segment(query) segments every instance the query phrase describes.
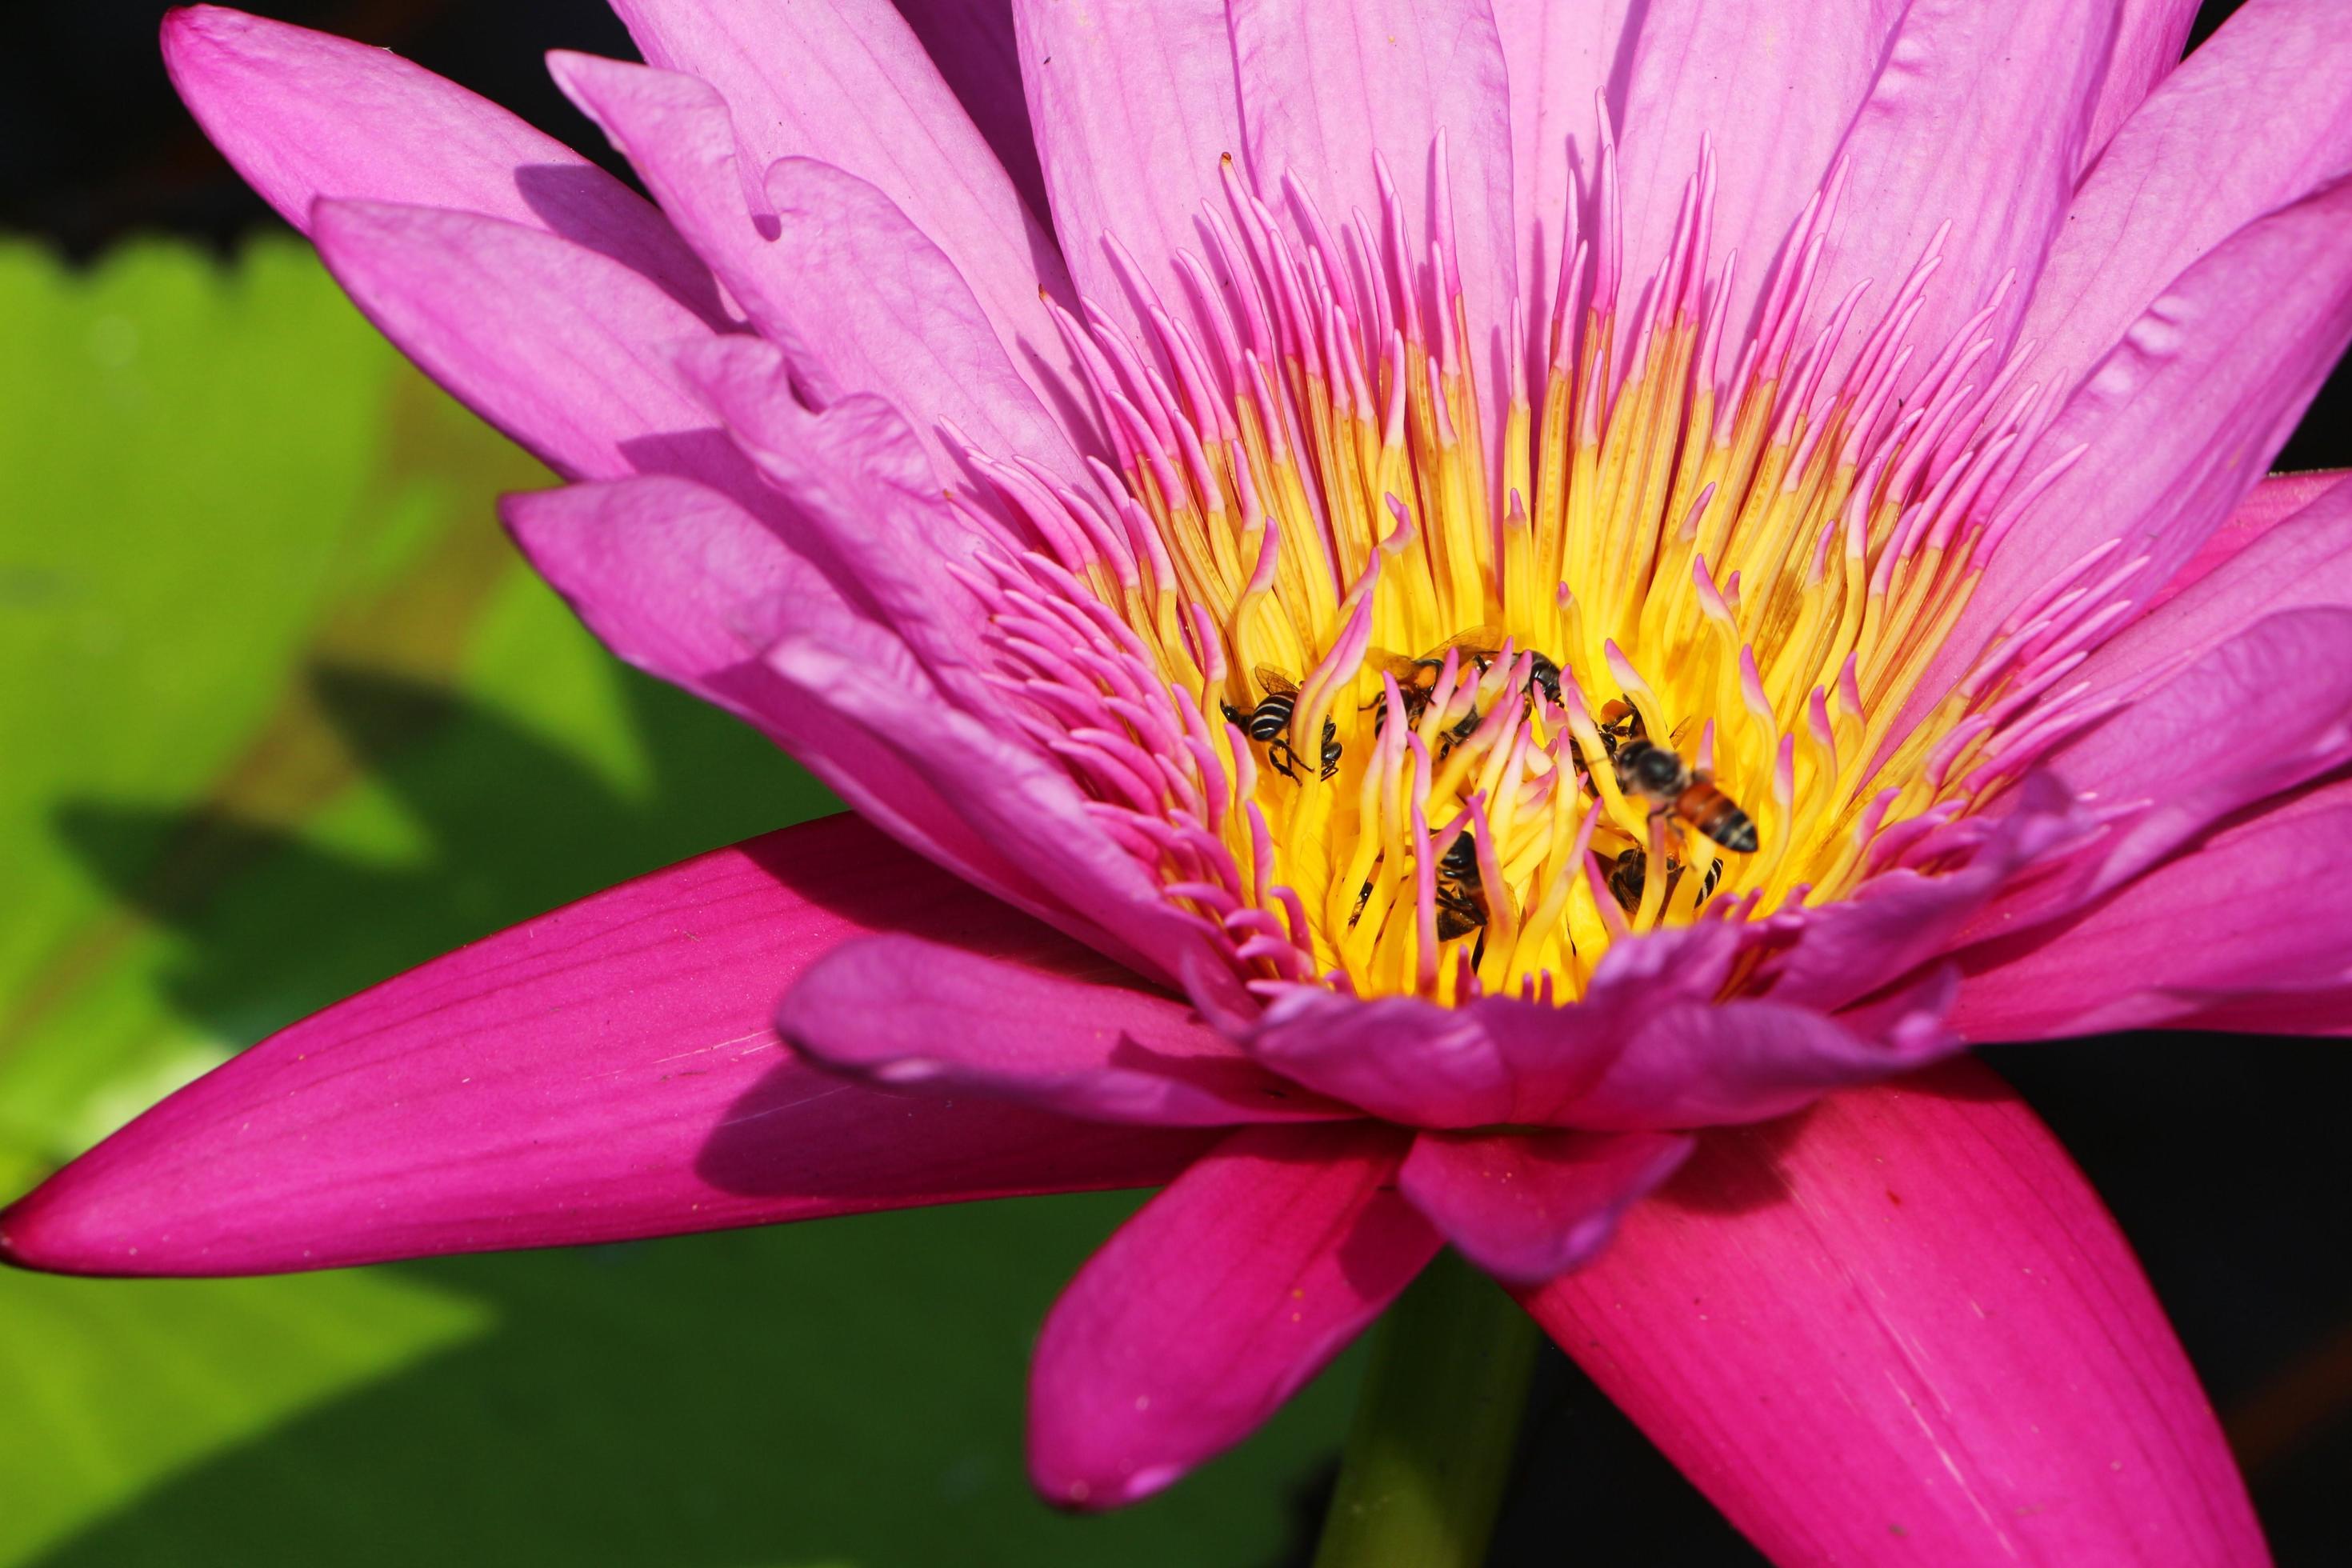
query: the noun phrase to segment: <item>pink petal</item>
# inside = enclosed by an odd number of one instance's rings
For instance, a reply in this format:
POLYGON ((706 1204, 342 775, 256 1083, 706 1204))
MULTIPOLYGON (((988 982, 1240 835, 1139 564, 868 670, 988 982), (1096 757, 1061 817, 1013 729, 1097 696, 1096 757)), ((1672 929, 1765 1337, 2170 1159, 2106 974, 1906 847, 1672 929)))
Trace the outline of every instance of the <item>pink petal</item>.
MULTIPOLYGON (((1902 983, 1869 1005, 1832 1017, 1806 1007, 1768 1000, 1684 1005, 1643 1021, 1603 1077, 1577 1096, 1571 1124, 1612 1130, 1649 1130, 1723 1125, 1766 1119, 1804 1105, 1832 1090, 1899 1076, 1949 1054, 1959 1042, 1943 1022, 1956 989, 1949 969, 1937 969, 1902 983)), ((1526 1033, 1514 1053, 1527 1055, 1545 1033, 1545 1020, 1521 1014, 1526 1033)))
POLYGON ((1434 1256, 1440 1240, 1392 1186, 1408 1135, 1370 1123, 1324 1126, 1248 1128, 1230 1134, 1132 1217, 1080 1271, 1048 1316, 1032 1367, 1029 1445, 1031 1477, 1043 1496, 1057 1503, 1097 1510, 1145 1498, 1245 1436, 1352 1340, 1434 1256))
POLYGON ((954 1103, 873 1093, 793 1060, 767 1024, 775 997, 810 962, 843 941, 882 929, 1094 962, 848 816, 768 836, 648 876, 462 949, 283 1031, 153 1109, 0 1216, 0 1255, 21 1266, 99 1274, 239 1274, 322 1268, 446 1252, 593 1242, 1024 1193, 1147 1184, 1168 1180, 1203 1146, 1196 1133, 1094 1127, 979 1099, 954 1103))
MULTIPOLYGON (((2070 786, 2118 817, 2107 837, 2084 860, 2080 877, 2067 879, 2065 901, 2096 897, 2151 867, 2220 821, 2352 761, 2352 605, 2279 610, 2213 648, 2171 680, 2135 699, 2089 733, 2053 753, 2045 765, 2070 786)), ((2030 889, 2023 901, 2046 907, 2059 896, 2030 889)))
POLYGON ((2000 546, 1906 710, 1905 724, 1948 689, 2007 616, 2058 567, 2111 539, 2124 541, 2124 559, 2147 562, 2121 595, 2143 601, 2188 562, 2259 480, 2352 334, 2352 180, 2248 225, 2182 274, 2075 393, 2029 461, 2028 471, 2083 447, 2084 455, 2047 489, 2000 546))
POLYGON ((1131 973, 1101 961, 1089 972, 1056 946, 1045 965, 1031 964, 1020 952, 991 958, 937 942, 886 935, 843 944, 813 965, 786 995, 776 1023, 786 1042, 828 1068, 888 1088, 955 1096, 976 1092, 1095 1120, 1171 1126, 1343 1118, 1352 1113, 1288 1084, 1245 1057, 1181 999, 1140 984, 1131 973))
POLYGON ((680 73, 562 50, 548 55, 549 73, 564 94, 624 153, 671 222, 709 265, 761 335, 793 350, 804 383, 820 395, 834 392, 832 366, 801 342, 791 309, 798 292, 789 271, 776 261, 771 243, 774 226, 763 199, 752 205, 760 170, 743 165, 726 101, 709 84, 680 73))
MULTIPOLYGON (((1794 6, 1783 0, 1652 0, 1635 38, 1622 119, 1622 199, 1626 268, 1634 283, 1646 282, 1666 260, 1688 184, 1698 172, 1703 138, 1711 145, 1718 171, 1714 192, 1713 266, 1736 250, 1738 261, 1727 316, 1735 341, 1745 331, 1793 223, 1822 185, 1852 120, 1876 82, 1889 32, 1904 10, 1898 0, 1823 0, 1794 6)), ((1899 267, 1883 279, 1891 291, 1899 267)))
POLYGON ((2200 6, 2200 0, 2120 0, 2116 30, 2105 74, 2095 102, 2084 153, 2086 165, 2100 155, 2120 126, 2126 122, 2154 89, 2179 68, 2200 6))
POLYGON ((757 220, 749 205, 726 102, 699 79, 635 65, 558 53, 549 62, 559 85, 626 151, 665 210, 704 256, 765 337, 789 351, 795 384, 814 402, 829 402, 850 391, 879 392, 909 412, 942 483, 960 473, 937 429, 946 420, 995 456, 1032 458, 1068 473, 1080 466, 1068 438, 1013 366, 992 322, 952 263, 874 186, 827 164, 793 157, 767 170, 757 220))
POLYGON ((1616 1243, 1595 1264, 1521 1298, 1551 1335, 1768 1556, 1780 1563, 2126 1564, 2266 1563, 2260 1533, 2211 1411, 2123 1237, 2056 1141, 1988 1071, 1958 1061, 1902 1084, 1832 1097, 1799 1120, 1707 1136, 1675 1182, 1627 1215, 1616 1243))
POLYGON ((2254 1033, 2338 1038, 2352 1034, 2352 981, 2336 984, 2298 986, 2257 993, 2236 992, 2190 1012, 2167 1020, 2164 1027, 2202 1032, 2254 1033))
POLYGON ((2341 1032, 2344 999, 2352 981, 2352 880, 2342 874, 2352 849, 2352 784, 2338 782, 2225 828, 2060 926, 1973 948, 1958 955, 1965 975, 1952 1022, 1972 1041, 2030 1039, 2167 1025, 2263 1028, 2289 1033, 2341 1032))
POLYGON ((2005 813, 1966 865, 1929 875, 1903 866, 1882 871, 1847 898, 1816 908, 1785 911, 1768 920, 1768 928, 1790 945, 1775 960, 1769 994, 1778 1002, 1827 1011, 1845 1007, 1948 951, 2014 879, 2084 841, 2095 826, 2076 806, 2074 793, 2046 775, 2031 775, 2004 804, 2005 813))
POLYGON ((1051 237, 1034 217, 908 26, 885 0, 835 0, 829 4, 746 7, 707 0, 616 0, 615 5, 649 65, 698 77, 718 89, 728 103, 752 185, 773 162, 791 155, 820 158, 873 184, 947 255, 1003 335, 1015 364, 1066 368, 1065 352, 1037 290, 1066 297, 1069 283, 1051 237))
POLYGON ((2338 0, 2256 0, 2237 12, 2125 122, 2073 200, 2023 326, 2022 338, 2039 344, 2031 374, 2060 390, 2070 387, 2096 363, 2176 276, 2244 225, 2352 167, 2352 33, 2338 0))
POLYGON ((2345 478, 2347 470, 2338 468, 2270 475, 2259 482, 2221 527, 2210 535, 2199 551, 2149 601, 2149 616, 2248 550, 2278 525, 2316 502, 2345 478))
POLYGON ((794 395, 792 367, 784 354, 757 339, 738 337, 698 343, 681 358, 680 368, 762 475, 793 501, 866 598, 927 668, 967 707, 993 709, 1002 699, 980 676, 988 610, 956 573, 984 573, 980 556, 988 542, 947 504, 919 437, 897 406, 868 394, 849 395, 819 413, 804 406, 794 395))
POLYGON ((827 636, 867 618, 769 528, 717 493, 680 479, 646 477, 507 497, 500 510, 525 554, 604 644, 623 659, 751 722, 782 745, 845 802, 902 843, 988 891, 1034 912, 1053 903, 1033 880, 979 836, 889 748, 774 674, 761 656, 782 628, 772 623, 777 605, 789 612, 792 626, 827 636))
POLYGON ((2017 284, 1988 330, 1997 344, 2005 344, 2064 216, 2114 27, 2114 0, 2057 0, 2021 8, 1985 5, 1980 0, 1914 0, 1892 37, 1882 69, 1840 148, 1853 208, 1826 250, 1813 298, 1822 315, 1866 279, 1881 308, 1929 250, 1941 226, 1953 226, 1939 247, 1943 260, 1909 337, 1927 350, 1916 363, 1921 367, 2014 271, 2017 284))
MULTIPOLYGON (((2229 560, 2100 647, 2076 674, 2102 697, 2131 694, 2168 677, 2239 635, 2257 620, 2277 611, 2304 606, 2352 605, 2352 486, 2325 488, 2312 503, 2235 551, 2229 560)), ((2231 526, 2236 526, 2249 510, 2242 505, 2231 526)))
MULTIPOLYGON (((1200 945, 1137 864, 1085 811, 1067 778, 989 714, 986 723, 963 716, 898 637, 847 604, 827 581, 760 542, 758 525, 709 494, 659 487, 577 489, 509 503, 529 547, 594 628, 627 657, 765 728, 829 786, 906 845, 1128 966, 1164 979, 1175 975, 1177 956, 1200 945)), ((856 451, 828 484, 856 485, 868 532, 888 513, 887 470, 920 464, 908 441, 896 455, 876 447, 870 473, 858 471, 856 451)), ((887 406, 859 396, 811 421, 828 435, 887 406)), ((927 563, 934 546, 918 542, 908 563, 927 563)), ((737 338, 733 347, 772 354, 753 340, 737 338)))
POLYGON ((621 183, 500 108, 383 49, 218 7, 193 6, 164 14, 162 47, 174 86, 210 137, 249 184, 295 227, 309 233, 313 204, 324 195, 460 209, 555 233, 640 274, 712 326, 727 321, 708 271, 658 213, 621 183))
POLYGON ((1494 452, 1501 449, 1503 368, 1517 356, 1501 351, 1510 301, 1517 297, 1509 89, 1500 41, 1486 0, 1360 0, 1350 5, 1305 8, 1271 0, 1233 0, 1228 6, 1251 174, 1261 192, 1278 193, 1285 174, 1297 177, 1328 222, 1338 224, 1358 208, 1376 219, 1382 211, 1373 157, 1382 157, 1402 201, 1414 271, 1425 270, 1432 216, 1428 193, 1437 189, 1433 148, 1441 131, 1448 140, 1444 190, 1449 191, 1459 253, 1452 258, 1467 309, 1469 338, 1464 351, 1479 377, 1484 431, 1494 452))
POLYGON ((1400 1172, 1400 1189, 1469 1260, 1505 1281, 1537 1285, 1587 1264, 1609 1243, 1624 1211, 1667 1179, 1690 1153, 1696 1141, 1685 1135, 1652 1132, 1612 1133, 1506 1131, 1420 1133, 1400 1172))
POLYGON ((1196 927, 1169 903, 1141 861, 1102 826, 1066 772, 992 712, 975 715, 941 698, 902 642, 867 626, 845 625, 826 635, 787 634, 768 653, 771 668, 809 698, 886 746, 985 842, 1028 872, 1051 901, 1037 912, 1148 979, 1173 987, 1189 962, 1226 967, 1196 927))
POLYGON ((1012 180, 1032 215, 1043 224, 1050 211, 1026 105, 1010 0, 894 0, 898 9, 1012 180))
POLYGON ((1153 288, 1173 293, 1179 278, 1170 260, 1181 249, 1206 255, 1196 226, 1203 207, 1223 216, 1230 210, 1221 184, 1221 160, 1244 151, 1226 15, 1221 0, 1101 0, 1079 8, 1051 0, 1012 0, 1030 115, 1062 247, 1079 291, 1130 332, 1140 335, 1140 317, 1105 246, 1108 234, 1132 253, 1153 288))
POLYGON ((670 366, 665 344, 713 335, 709 326, 637 273, 583 247, 538 230, 454 211, 325 200, 316 211, 314 237, 330 269, 378 329, 459 400, 567 477, 604 479, 644 471, 680 472, 740 497, 758 494, 747 465, 727 447, 670 366))
MULTIPOLYGON (((1492 0, 1493 15, 1508 75, 1517 258, 1529 310, 1530 352, 1538 369, 1549 356, 1549 320, 1571 171, 1590 187, 1596 166, 1598 130, 1597 102, 1629 48, 1628 29, 1636 28, 1647 0, 1590 0, 1586 4, 1562 5, 1554 0, 1492 0)), ((1612 119, 1622 128, 1622 85, 1610 100, 1612 119)))
POLYGON ((1933 973, 1894 994, 1884 1005, 1851 1022, 1773 1000, 1718 1002, 1739 943, 1735 929, 1717 923, 1658 932, 1612 946, 1583 1000, 1564 1008, 1499 996, 1449 1009, 1407 996, 1360 1000, 1304 986, 1277 994, 1248 1045, 1254 1055, 1287 1078, 1389 1121, 1438 1130, 1507 1125, 1618 1131, 1674 1129, 1776 1117, 1833 1088, 1904 1073, 1953 1047, 1937 1020, 1950 995, 1948 978, 1933 973))
POLYGON ((957 269, 875 186, 824 163, 788 158, 769 168, 764 189, 782 226, 775 247, 783 273, 793 279, 808 305, 796 313, 804 338, 850 385, 870 388, 894 398, 928 429, 938 420, 951 421, 966 439, 997 458, 1028 458, 1067 476, 1080 472, 1081 461, 1064 426, 1028 389, 957 269))

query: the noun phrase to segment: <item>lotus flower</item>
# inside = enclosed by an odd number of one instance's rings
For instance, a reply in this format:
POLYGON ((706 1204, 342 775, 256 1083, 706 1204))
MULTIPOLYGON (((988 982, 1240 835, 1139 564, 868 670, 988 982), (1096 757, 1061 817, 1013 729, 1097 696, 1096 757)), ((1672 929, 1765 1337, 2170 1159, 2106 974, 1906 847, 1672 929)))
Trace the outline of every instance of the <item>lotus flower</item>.
POLYGON ((490 104, 378 50, 208 7, 165 22, 172 75, 204 126, 394 343, 568 481, 504 506, 520 548, 613 650, 763 730, 855 809, 659 872, 457 952, 287 1030, 153 1110, 0 1217, 0 1251, 24 1266, 101 1273, 234 1273, 633 1237, 1014 1194, 1165 1184, 1080 1272, 1046 1322, 1033 1376, 1032 1473, 1049 1499, 1095 1508, 1146 1495, 1246 1434, 1450 1246, 1496 1276, 1751 1539, 1779 1561, 2224 1563, 2264 1554, 2209 1406, 2114 1223, 2046 1130, 1961 1047, 2143 1026, 2340 1032, 2352 968, 2352 488, 2262 475, 2352 330, 2351 39, 2332 0, 2254 0, 2184 63, 2190 0, 1254 3, 728 5, 621 0, 646 65, 555 54, 556 79, 631 162, 652 203, 490 104))

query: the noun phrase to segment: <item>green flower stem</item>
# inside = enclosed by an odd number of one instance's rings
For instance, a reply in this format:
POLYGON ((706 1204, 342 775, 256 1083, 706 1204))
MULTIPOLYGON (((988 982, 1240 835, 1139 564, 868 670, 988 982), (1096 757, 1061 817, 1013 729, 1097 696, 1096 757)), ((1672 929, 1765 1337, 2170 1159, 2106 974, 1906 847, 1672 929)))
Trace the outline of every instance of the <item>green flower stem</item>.
POLYGON ((1507 1477, 1540 1331, 1495 1283, 1448 1249, 1403 1294, 1377 1328, 1369 1369, 1315 1563, 1317 1568, 1475 1568, 1483 1559, 1507 1477))

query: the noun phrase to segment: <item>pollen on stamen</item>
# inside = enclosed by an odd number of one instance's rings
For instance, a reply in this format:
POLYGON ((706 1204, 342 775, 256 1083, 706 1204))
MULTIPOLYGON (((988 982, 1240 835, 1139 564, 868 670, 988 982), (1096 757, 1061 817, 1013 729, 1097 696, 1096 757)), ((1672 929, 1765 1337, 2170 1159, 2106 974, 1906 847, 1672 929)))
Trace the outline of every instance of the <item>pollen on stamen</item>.
MULTIPOLYGON (((1843 897, 1877 870, 1948 856, 1959 824, 2088 712, 2061 684, 2137 573, 2096 552, 2018 612, 1972 675, 1899 728, 1997 542, 2052 475, 2021 473, 2041 397, 1990 334, 2000 291, 1947 342, 1913 342, 1944 235, 1872 311, 1868 287, 1815 299, 1824 240, 1846 191, 1842 169, 1805 207, 1774 266, 1750 331, 1726 318, 1737 258, 1710 256, 1715 164, 1704 147, 1664 258, 1646 279, 1627 274, 1618 226, 1615 148, 1604 126, 1591 191, 1564 191, 1559 272, 1507 302, 1465 299, 1449 203, 1416 215, 1381 165, 1378 213, 1321 214, 1295 180, 1260 192, 1226 159, 1223 207, 1203 210, 1204 254, 1180 256, 1169 297, 1113 237, 1107 247, 1142 312, 1139 341, 1090 302, 1053 310, 1108 458, 1078 476, 968 454, 991 493, 955 500, 1001 548, 966 576, 985 606, 1005 703, 1176 908, 1261 982, 1457 1001, 1486 994, 1573 1002, 1613 942, 1698 920, 1758 920, 1843 897), (1509 353, 1470 353, 1473 303, 1507 323, 1509 353), (1509 384, 1482 388, 1475 365, 1500 362, 1509 384)), ((1444 138, 1430 150, 1432 187, 1447 190, 1444 138)))

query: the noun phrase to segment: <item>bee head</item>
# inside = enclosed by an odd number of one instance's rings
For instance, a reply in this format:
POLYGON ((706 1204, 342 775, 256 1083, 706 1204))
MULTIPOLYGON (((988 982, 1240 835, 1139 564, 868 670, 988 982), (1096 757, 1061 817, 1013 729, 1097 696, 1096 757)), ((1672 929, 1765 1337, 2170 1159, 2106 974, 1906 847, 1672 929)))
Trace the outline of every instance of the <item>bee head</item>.
POLYGON ((1532 656, 1530 681, 1554 706, 1562 706, 1561 673, 1557 664, 1540 652, 1532 656))
POLYGON ((1621 769, 1633 788, 1655 794, 1671 789, 1680 783, 1684 771, 1680 759, 1674 753, 1654 744, 1634 742, 1621 748, 1618 756, 1621 769))
POLYGON ((1474 876, 1477 869, 1475 836, 1465 828, 1455 839, 1441 859, 1440 868, 1443 874, 1460 880, 1474 876))

